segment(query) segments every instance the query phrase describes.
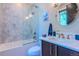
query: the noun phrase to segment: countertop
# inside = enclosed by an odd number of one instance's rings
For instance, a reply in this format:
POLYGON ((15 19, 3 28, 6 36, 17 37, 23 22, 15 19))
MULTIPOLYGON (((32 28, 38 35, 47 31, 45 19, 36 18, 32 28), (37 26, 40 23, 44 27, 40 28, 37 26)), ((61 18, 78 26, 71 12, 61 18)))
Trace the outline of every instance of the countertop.
POLYGON ((74 38, 74 40, 72 39, 68 40, 70 39, 61 39, 53 37, 45 37, 47 38, 40 37, 40 39, 46 41, 57 45, 60 46, 73 50, 79 52, 79 40, 75 40, 74 38))

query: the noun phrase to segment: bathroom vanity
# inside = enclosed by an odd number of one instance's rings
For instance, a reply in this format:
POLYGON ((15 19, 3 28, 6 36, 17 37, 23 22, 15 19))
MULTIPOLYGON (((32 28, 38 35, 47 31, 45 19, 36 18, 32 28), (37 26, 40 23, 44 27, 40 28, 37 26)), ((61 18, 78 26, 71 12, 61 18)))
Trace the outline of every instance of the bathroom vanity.
POLYGON ((41 51, 42 49, 41 53, 42 51, 42 56, 79 56, 79 41, 75 40, 61 39, 54 38, 52 37, 48 37, 44 38, 40 38, 41 40, 41 51))

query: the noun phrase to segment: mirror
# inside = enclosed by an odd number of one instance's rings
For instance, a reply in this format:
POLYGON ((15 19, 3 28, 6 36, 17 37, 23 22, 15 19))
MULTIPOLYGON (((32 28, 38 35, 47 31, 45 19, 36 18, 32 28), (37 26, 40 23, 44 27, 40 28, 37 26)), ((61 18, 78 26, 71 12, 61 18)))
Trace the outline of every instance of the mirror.
POLYGON ((59 21, 60 25, 62 25, 66 26, 72 22, 74 20, 77 13, 77 8, 78 8, 76 3, 73 3, 66 5, 66 7, 61 9, 60 11, 59 9, 59 21))

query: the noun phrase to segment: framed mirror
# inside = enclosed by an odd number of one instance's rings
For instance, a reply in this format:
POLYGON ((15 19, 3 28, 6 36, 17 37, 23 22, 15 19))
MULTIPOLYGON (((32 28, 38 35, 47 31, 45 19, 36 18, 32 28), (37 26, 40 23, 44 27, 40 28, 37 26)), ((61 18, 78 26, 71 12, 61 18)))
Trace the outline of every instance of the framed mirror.
POLYGON ((77 8, 78 8, 76 3, 73 3, 66 5, 65 8, 60 9, 59 12, 59 21, 60 25, 66 26, 72 22, 74 20, 77 13, 77 8))

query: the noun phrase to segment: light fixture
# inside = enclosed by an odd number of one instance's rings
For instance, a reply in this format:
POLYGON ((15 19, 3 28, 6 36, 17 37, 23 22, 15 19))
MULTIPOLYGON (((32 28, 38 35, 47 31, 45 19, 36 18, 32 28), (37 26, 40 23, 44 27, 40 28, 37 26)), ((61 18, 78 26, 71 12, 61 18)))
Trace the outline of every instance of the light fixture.
POLYGON ((32 17, 34 15, 30 14, 24 18, 27 19, 28 19, 32 17))
POLYGON ((29 19, 28 15, 27 17, 26 15, 25 19, 29 19))

